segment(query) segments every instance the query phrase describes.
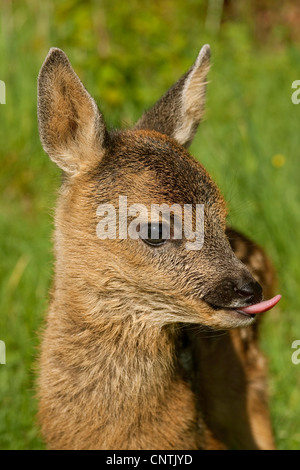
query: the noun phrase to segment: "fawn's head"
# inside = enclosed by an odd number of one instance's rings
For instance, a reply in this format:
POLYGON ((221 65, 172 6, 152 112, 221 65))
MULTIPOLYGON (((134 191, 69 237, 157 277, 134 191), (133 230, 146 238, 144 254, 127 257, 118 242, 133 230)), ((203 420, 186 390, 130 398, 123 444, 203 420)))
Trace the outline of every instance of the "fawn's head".
POLYGON ((261 301, 262 295, 261 287, 252 277, 247 269, 234 255, 225 233, 226 207, 218 188, 202 165, 193 159, 186 149, 192 140, 203 114, 207 73, 209 69, 210 51, 209 46, 204 46, 192 68, 149 110, 142 117, 131 130, 109 131, 97 106, 73 70, 66 55, 60 49, 51 49, 39 74, 38 107, 39 129, 44 149, 63 171, 64 175, 56 219, 57 274, 61 282, 73 283, 74 299, 78 290, 85 291, 87 301, 93 309, 93 303, 106 299, 111 308, 105 314, 117 317, 126 309, 131 315, 141 316, 146 323, 161 325, 178 322, 197 323, 218 328, 227 328, 250 324, 254 317, 236 310, 261 301), (149 218, 153 205, 172 209, 167 217, 162 209, 149 218))

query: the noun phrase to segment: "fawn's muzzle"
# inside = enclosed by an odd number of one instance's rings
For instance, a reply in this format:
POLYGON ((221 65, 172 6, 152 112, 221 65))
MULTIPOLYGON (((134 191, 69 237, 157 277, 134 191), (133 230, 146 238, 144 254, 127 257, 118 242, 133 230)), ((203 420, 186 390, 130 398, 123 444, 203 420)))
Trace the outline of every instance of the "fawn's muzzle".
POLYGON ((249 306, 261 302, 263 297, 262 292, 262 286, 251 277, 237 279, 233 279, 227 278, 222 281, 203 297, 203 300, 216 309, 223 308, 236 308, 249 306))

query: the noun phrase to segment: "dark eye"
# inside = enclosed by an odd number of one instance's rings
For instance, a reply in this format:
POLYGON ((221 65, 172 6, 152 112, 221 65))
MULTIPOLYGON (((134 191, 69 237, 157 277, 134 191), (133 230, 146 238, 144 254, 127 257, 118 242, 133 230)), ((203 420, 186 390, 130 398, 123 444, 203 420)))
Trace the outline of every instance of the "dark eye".
POLYGON ((146 243, 152 246, 159 246, 164 244, 170 237, 169 231, 170 233, 169 227, 167 224, 160 222, 154 222, 150 223, 144 224, 140 226, 140 238, 146 243))

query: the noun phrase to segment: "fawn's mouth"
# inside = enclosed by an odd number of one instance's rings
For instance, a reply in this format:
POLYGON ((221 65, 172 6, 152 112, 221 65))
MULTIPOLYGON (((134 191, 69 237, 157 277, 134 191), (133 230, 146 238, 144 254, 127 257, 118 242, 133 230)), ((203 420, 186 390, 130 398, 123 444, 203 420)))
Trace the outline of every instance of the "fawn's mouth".
POLYGON ((229 311, 236 312, 245 316, 253 318, 257 314, 265 312, 271 309, 280 301, 281 297, 281 295, 276 295, 276 296, 268 300, 262 301, 258 303, 249 306, 243 307, 233 308, 235 307, 227 307, 211 305, 211 307, 215 310, 224 310, 229 311))

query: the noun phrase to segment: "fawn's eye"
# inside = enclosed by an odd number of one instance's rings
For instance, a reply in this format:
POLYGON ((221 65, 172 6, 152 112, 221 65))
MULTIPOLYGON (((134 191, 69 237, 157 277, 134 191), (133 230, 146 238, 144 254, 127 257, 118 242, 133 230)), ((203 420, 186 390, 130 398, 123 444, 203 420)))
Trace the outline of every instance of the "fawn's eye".
POLYGON ((164 244, 170 237, 170 231, 169 227, 166 223, 158 222, 154 222, 150 223, 144 224, 140 226, 140 237, 143 241, 149 245, 154 246, 160 246, 164 244))

